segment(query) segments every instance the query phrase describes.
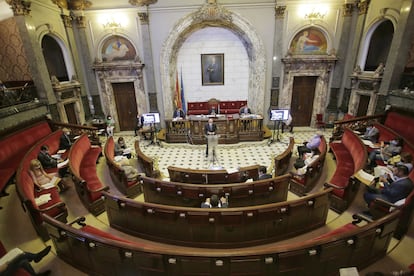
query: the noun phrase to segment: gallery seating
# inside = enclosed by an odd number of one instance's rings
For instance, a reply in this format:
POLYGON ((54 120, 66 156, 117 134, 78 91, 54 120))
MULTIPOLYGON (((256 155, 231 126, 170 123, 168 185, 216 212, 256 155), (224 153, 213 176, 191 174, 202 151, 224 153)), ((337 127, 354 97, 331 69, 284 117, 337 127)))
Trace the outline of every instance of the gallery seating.
POLYGON ((102 195, 102 191, 106 190, 109 188, 101 182, 96 173, 96 164, 101 152, 101 147, 91 145, 90 141, 86 133, 78 138, 72 146, 69 153, 69 165, 77 192, 82 202, 85 206, 92 214, 97 215, 105 211, 102 195))
POLYGON ((214 184, 210 185, 206 184, 192 184, 164 181, 152 178, 144 177, 139 178, 143 188, 145 202, 168 205, 188 207, 200 207, 202 202, 207 198, 214 194, 227 197, 229 204, 232 208, 239 207, 268 204, 278 202, 285 201, 287 198, 289 179, 290 175, 284 175, 278 177, 245 183, 227 184, 214 184))
POLYGON ((289 143, 285 151, 278 155, 274 158, 274 174, 275 176, 282 175, 286 173, 290 165, 291 158, 294 147, 294 139, 295 138, 291 137, 289 139, 289 143))
POLYGON ((324 136, 321 137, 321 142, 318 148, 320 152, 319 157, 310 164, 307 167, 306 173, 302 175, 291 171, 292 178, 291 176, 289 190, 294 193, 301 196, 307 193, 314 188, 323 172, 323 168, 327 151, 327 145, 326 140, 324 136))
POLYGON ((129 197, 133 197, 141 193, 141 189, 138 180, 128 181, 127 177, 124 170, 120 165, 116 163, 114 159, 114 155, 115 151, 114 152, 115 144, 112 136, 107 139, 104 149, 104 153, 109 170, 112 181, 121 192, 129 197))
POLYGON ((325 225, 329 207, 329 195, 332 189, 326 189, 311 195, 306 196, 299 199, 269 204, 235 208, 201 208, 181 207, 142 202, 105 192, 104 191, 106 211, 110 226, 126 233, 147 239, 176 245, 217 248, 231 248, 262 244, 280 240, 301 234, 325 225))
MULTIPOLYGON (((21 268, 17 270, 13 275, 14 276, 30 276, 30 273, 21 268)), ((0 258, 7 254, 8 251, 6 249, 1 241, 0 242, 0 258)))
POLYGON ((34 145, 30 148, 23 158, 16 174, 16 188, 23 207, 25 211, 28 215, 38 235, 45 241, 49 239, 49 235, 43 225, 41 214, 46 214, 64 222, 66 222, 66 220, 68 213, 65 203, 61 199, 57 187, 52 188, 39 191, 35 189, 35 185, 31 176, 29 173, 30 167, 30 161, 37 158, 39 152, 42 145, 48 145, 50 153, 52 154, 56 153, 59 147, 60 138, 62 134, 62 130, 58 130, 41 139, 34 145), (35 198, 39 198, 43 195, 49 195, 50 199, 45 202, 37 204, 35 198))
POLYGON ((360 181, 353 175, 365 167, 367 163, 367 151, 362 141, 353 131, 346 127, 342 136, 341 141, 334 141, 329 144, 336 160, 336 169, 332 177, 324 186, 334 188, 331 197, 331 209, 337 212, 341 213, 348 208, 349 205, 353 200, 358 190, 360 181))
POLYGON ((71 265, 90 275, 144 275, 148 276, 163 275, 179 276, 184 275, 259 275, 263 276, 284 275, 338 275, 339 268, 350 267, 356 267, 360 270, 374 263, 386 255, 399 215, 399 211, 393 212, 378 220, 366 223, 357 217, 353 222, 313 238, 291 242, 285 242, 259 247, 246 247, 235 250, 192 248, 154 243, 143 240, 131 240, 120 237, 112 232, 108 233, 85 224, 85 219, 79 219, 80 226, 67 225, 49 217, 45 219, 58 256, 71 265))
POLYGON ((0 192, 3 192, 7 184, 15 174, 23 157, 32 146, 40 140, 48 135, 52 132, 49 122, 43 119, 37 119, 37 120, 28 122, 27 124, 17 126, 4 132, 4 136, 0 137, 0 192))
POLYGON ((214 184, 237 183, 244 182, 249 179, 258 180, 258 173, 259 165, 251 165, 253 166, 242 167, 238 168, 233 171, 223 170, 225 169, 213 170, 197 170, 193 169, 181 168, 173 166, 170 166, 167 168, 169 173, 170 181, 177 182, 187 183, 202 184, 214 184))
POLYGON ((384 125, 395 131, 397 133, 406 141, 414 145, 414 115, 412 112, 400 109, 395 109, 391 108, 391 109, 387 111, 384 122, 384 125))

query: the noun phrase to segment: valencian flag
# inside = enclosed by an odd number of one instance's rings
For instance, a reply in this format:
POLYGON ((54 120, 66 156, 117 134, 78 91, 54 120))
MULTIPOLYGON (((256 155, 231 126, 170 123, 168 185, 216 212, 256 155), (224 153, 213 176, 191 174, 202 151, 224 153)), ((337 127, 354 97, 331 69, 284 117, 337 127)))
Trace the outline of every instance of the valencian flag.
POLYGON ((178 77, 178 69, 176 72, 176 82, 175 93, 174 102, 176 107, 178 108, 182 108, 181 95, 180 91, 180 87, 178 77))
POLYGON ((182 74, 182 67, 181 69, 181 82, 180 89, 181 87, 180 91, 181 107, 183 110, 185 115, 187 113, 186 110, 186 104, 184 94, 184 90, 182 74))

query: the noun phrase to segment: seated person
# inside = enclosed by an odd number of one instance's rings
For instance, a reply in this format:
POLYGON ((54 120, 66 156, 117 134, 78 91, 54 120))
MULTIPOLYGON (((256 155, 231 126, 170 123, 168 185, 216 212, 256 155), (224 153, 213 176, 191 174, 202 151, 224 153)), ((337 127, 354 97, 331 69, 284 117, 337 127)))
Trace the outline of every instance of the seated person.
POLYGON ((177 107, 176 108, 174 111, 173 116, 174 119, 178 119, 182 118, 181 119, 185 118, 185 114, 183 110, 181 108, 177 107))
POLYGON ((130 160, 126 158, 122 158, 118 161, 115 161, 124 171, 128 181, 136 181, 139 175, 138 170, 135 168, 130 164, 130 160))
POLYGON ((299 157, 301 157, 302 158, 304 153, 310 153, 313 149, 318 148, 321 142, 321 136, 322 136, 321 132, 318 131, 310 140, 303 143, 303 146, 298 146, 297 148, 299 157))
POLYGON ((61 178, 57 177, 56 174, 49 174, 45 172, 42 166, 42 165, 38 159, 34 159, 30 161, 29 169, 29 173, 36 187, 36 189, 40 191, 44 189, 49 189, 50 187, 49 185, 57 186, 61 192, 67 190, 68 186, 64 184, 64 183, 61 178))
POLYGON ((50 270, 45 271, 41 273, 36 273, 33 268, 29 263, 33 261, 36 263, 40 262, 51 250, 51 246, 47 246, 47 247, 40 251, 41 252, 35 253, 25 252, 19 248, 15 248, 9 251, 4 256, 0 258, 0 275, 8 276, 14 275, 20 269, 24 270, 31 275, 40 275, 44 276, 52 274, 50 270))
MULTIPOLYGON (((42 145, 39 153, 37 158, 40 162, 45 170, 50 169, 58 168, 58 163, 65 161, 63 160, 59 160, 52 157, 49 152, 49 147, 46 145, 42 145)), ((63 178, 67 172, 67 166, 64 166, 66 167, 59 168, 58 172, 60 177, 63 178)))
POLYGON ((201 208, 226 208, 228 207, 228 203, 226 198, 225 197, 221 197, 219 201, 217 194, 214 194, 210 197, 212 198, 206 198, 205 203, 204 201, 201 205, 201 208))
POLYGON ((246 105, 242 107, 241 107, 239 111, 239 113, 241 116, 246 115, 252 114, 251 109, 246 105))
POLYGON ((381 189, 369 186, 367 186, 367 190, 364 194, 364 200, 368 205, 377 198, 379 198, 391 203, 394 203, 400 200, 406 198, 410 194, 414 187, 414 185, 410 178, 408 178, 408 168, 403 165, 399 165, 396 169, 396 174, 397 180, 393 181, 394 182, 389 182, 384 179, 384 187, 381 189))
POLYGON ((59 149, 62 150, 69 150, 72 144, 71 140, 69 134, 70 136, 70 130, 68 128, 64 128, 62 129, 63 133, 62 136, 60 138, 59 149))
POLYGON ((367 125, 365 133, 362 135, 361 139, 366 140, 368 140, 372 142, 373 143, 377 143, 378 138, 379 134, 379 130, 374 126, 374 122, 372 121, 370 121, 367 125))
POLYGON ((381 141, 380 144, 380 149, 376 149, 370 152, 368 158, 368 169, 370 169, 374 168, 377 164, 376 165, 376 160, 381 160, 385 162, 386 162, 392 157, 396 155, 401 154, 400 153, 402 149, 403 139, 399 137, 392 140, 388 142, 381 141))
POLYGON ((132 151, 128 148, 127 147, 125 141, 123 137, 119 137, 116 143, 115 144, 114 151, 115 151, 114 155, 117 156, 126 156, 128 159, 132 157, 131 152, 132 151))
POLYGON ((214 115, 218 114, 218 111, 217 111, 215 106, 213 106, 209 109, 208 114, 209 115, 214 115))
POLYGON ((259 169, 258 173, 259 177, 258 178, 259 180, 268 179, 272 178, 272 175, 267 173, 267 168, 264 166, 260 166, 259 169))
POLYGON ((403 152, 399 155, 397 155, 393 157, 388 160, 388 165, 386 166, 378 166, 374 168, 374 175, 375 177, 373 183, 377 187, 382 186, 384 181, 385 182, 391 182, 397 180, 396 174, 397 168, 399 165, 403 165, 407 167, 409 174, 413 168, 412 159, 412 155, 407 152, 403 152))
POLYGON ((303 157, 296 160, 294 164, 294 169, 295 167, 296 171, 295 173, 298 175, 302 175, 306 174, 307 168, 311 163, 312 163, 319 157, 320 153, 319 149, 318 148, 314 148, 310 153, 304 153, 303 157))

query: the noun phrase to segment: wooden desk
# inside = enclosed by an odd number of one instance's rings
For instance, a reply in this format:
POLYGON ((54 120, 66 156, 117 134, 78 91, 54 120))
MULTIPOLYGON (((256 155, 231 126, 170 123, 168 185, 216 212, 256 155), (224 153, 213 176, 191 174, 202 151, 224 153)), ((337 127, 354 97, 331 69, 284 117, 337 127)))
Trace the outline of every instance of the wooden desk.
MULTIPOLYGON (((217 132, 220 136, 219 143, 226 144, 237 143, 241 141, 261 141, 263 138, 263 132, 262 128, 263 124, 263 117, 259 115, 254 115, 242 118, 238 114, 228 115, 220 115, 222 114, 212 117, 217 127, 217 132)), ((166 141, 170 143, 181 143, 190 140, 195 144, 205 144, 206 142, 204 131, 204 127, 210 117, 202 115, 190 115, 186 120, 166 120, 166 141)))

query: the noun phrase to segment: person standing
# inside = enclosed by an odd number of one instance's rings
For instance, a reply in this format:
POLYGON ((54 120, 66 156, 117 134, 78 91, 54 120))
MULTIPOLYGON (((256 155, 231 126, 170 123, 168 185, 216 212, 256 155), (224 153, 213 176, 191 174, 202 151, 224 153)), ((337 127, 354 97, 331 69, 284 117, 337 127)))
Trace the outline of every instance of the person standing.
MULTIPOLYGON (((212 118, 210 118, 204 128, 205 135, 207 136, 212 135, 216 135, 217 127, 212 118)), ((207 140, 206 153, 206 157, 208 157, 208 142, 207 140)))
POLYGON ((69 150, 72 144, 71 140, 69 134, 70 136, 70 130, 67 128, 63 128, 63 133, 60 138, 59 149, 62 150, 69 150))
POLYGON ((106 127, 107 125, 106 129, 108 136, 113 136, 114 132, 115 122, 111 115, 108 115, 106 119, 106 127))

